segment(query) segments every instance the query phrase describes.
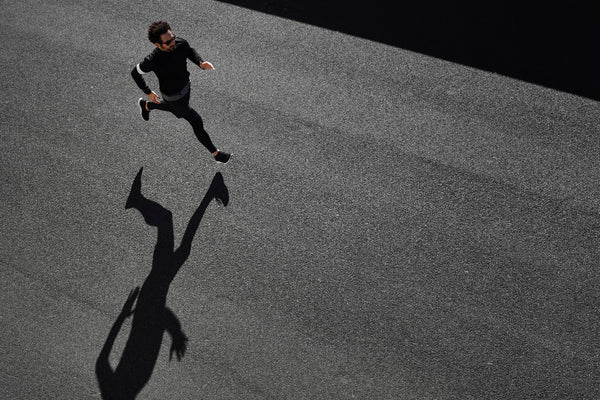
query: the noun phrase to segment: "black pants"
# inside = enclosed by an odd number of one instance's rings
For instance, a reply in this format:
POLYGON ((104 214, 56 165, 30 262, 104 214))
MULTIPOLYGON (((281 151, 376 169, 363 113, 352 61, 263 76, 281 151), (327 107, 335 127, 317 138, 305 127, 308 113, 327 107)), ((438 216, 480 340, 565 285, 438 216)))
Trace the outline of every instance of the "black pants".
POLYGON ((189 122, 192 127, 195 134, 199 141, 203 145, 212 153, 216 152, 217 150, 203 126, 203 121, 200 115, 192 108, 189 105, 191 88, 184 97, 176 101, 169 101, 161 100, 160 104, 153 103, 152 101, 147 101, 148 109, 153 110, 155 109, 172 112, 177 118, 182 118, 189 122))

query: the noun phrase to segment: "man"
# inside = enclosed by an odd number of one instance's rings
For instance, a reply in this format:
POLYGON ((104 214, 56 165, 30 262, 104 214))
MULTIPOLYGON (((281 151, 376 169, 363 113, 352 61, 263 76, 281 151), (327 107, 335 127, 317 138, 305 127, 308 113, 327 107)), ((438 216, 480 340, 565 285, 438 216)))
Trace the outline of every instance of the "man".
POLYGON ((183 118, 190 123, 197 138, 211 153, 217 162, 224 163, 228 162, 231 155, 217 149, 204 129, 202 119, 196 111, 189 106, 190 94, 190 81, 186 63, 188 59, 204 70, 215 70, 211 62, 205 62, 185 39, 178 38, 172 33, 170 25, 164 21, 159 21, 151 24, 148 31, 148 39, 157 47, 132 70, 131 74, 138 87, 147 95, 151 101, 146 101, 140 98, 138 102, 142 118, 148 122, 151 110, 171 111, 177 118, 183 118), (158 78, 162 99, 146 85, 142 75, 153 71, 158 78))

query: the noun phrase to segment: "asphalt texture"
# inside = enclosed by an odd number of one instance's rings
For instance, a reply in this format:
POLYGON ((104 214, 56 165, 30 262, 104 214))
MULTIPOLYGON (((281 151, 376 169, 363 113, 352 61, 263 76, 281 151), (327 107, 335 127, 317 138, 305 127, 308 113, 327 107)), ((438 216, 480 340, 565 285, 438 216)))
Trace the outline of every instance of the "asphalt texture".
MULTIPOLYGON (((188 339, 185 357, 169 361, 170 335, 166 332, 149 380, 136 398, 151 399, 600 399, 599 282, 600 185, 600 110, 598 102, 328 30, 214 1, 45 2, 27 1, 2 4, 1 108, 2 250, 0 398, 8 399, 92 399, 101 397, 95 365, 130 291, 144 283, 152 267, 157 228, 147 225, 139 210, 124 207, 137 172, 143 167, 141 194, 172 212, 176 247, 217 172, 221 173, 229 195, 228 205, 208 204, 193 240, 190 254, 168 289, 167 303, 188 339), (207 72, 191 66, 192 101, 216 145, 235 154, 230 164, 218 165, 195 138, 187 122, 154 110, 147 123, 140 118, 135 102, 142 95, 128 73, 153 48, 146 38, 147 25, 157 19, 169 20, 176 34, 187 39, 217 70, 207 72)), ((132 322, 128 317, 119 332, 109 357, 113 368, 122 360, 132 322)), ((157 89, 155 78, 147 76, 151 87, 157 89)))

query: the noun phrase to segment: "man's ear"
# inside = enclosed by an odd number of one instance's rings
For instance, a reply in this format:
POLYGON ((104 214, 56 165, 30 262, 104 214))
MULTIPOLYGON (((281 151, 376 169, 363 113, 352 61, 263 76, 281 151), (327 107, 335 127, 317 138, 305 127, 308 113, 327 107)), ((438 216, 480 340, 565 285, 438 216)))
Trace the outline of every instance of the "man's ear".
POLYGON ((160 44, 156 42, 153 44, 158 48, 160 49, 160 44))

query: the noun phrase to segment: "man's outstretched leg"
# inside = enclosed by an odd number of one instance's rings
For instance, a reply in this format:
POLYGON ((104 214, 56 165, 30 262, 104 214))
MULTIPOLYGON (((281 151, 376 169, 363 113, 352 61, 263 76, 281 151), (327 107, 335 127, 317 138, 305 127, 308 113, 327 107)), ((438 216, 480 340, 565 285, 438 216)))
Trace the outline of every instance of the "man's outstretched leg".
POLYGON ((163 100, 159 103, 147 101, 142 98, 138 99, 138 105, 142 117, 145 121, 149 120, 150 111, 155 109, 172 112, 176 117, 185 119, 191 126, 195 135, 200 142, 211 154, 218 163, 226 163, 231 159, 231 154, 219 150, 213 143, 209 135, 204 128, 203 121, 200 115, 194 109, 189 106, 189 93, 183 98, 173 102, 168 102, 163 100))
POLYGON ((220 163, 227 163, 231 157, 231 154, 220 151, 213 143, 209 135, 204 128, 203 121, 200 115, 192 108, 189 105, 183 117, 192 127, 195 135, 200 142, 206 149, 210 151, 215 160, 220 163))

